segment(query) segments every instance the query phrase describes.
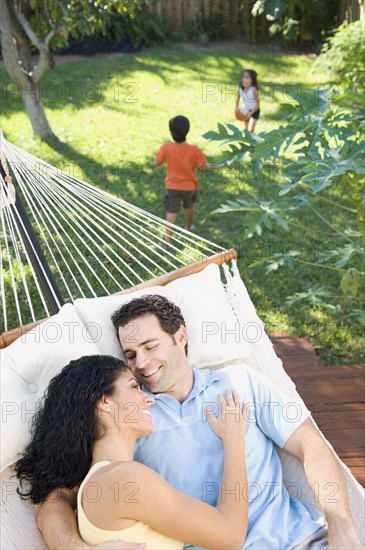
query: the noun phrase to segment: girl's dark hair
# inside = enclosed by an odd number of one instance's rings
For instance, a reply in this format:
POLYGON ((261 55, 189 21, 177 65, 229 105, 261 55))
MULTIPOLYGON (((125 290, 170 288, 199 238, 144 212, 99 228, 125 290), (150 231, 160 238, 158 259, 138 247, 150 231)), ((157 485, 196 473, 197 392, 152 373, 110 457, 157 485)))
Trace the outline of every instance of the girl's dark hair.
POLYGON ((240 88, 244 89, 243 88, 242 83, 242 79, 244 75, 244 73, 248 73, 252 81, 252 86, 253 86, 258 90, 259 90, 259 86, 257 80, 258 75, 256 71, 252 70, 248 69, 250 70, 246 70, 242 71, 240 83, 239 84, 240 88))
POLYGON ((29 499, 36 504, 42 502, 54 488, 72 488, 79 485, 89 471, 92 459, 93 442, 102 436, 97 418, 96 405, 103 395, 112 395, 115 388, 115 382, 123 370, 129 370, 124 362, 112 356, 93 355, 85 356, 71 362, 56 376, 51 380, 43 398, 42 404, 35 414, 32 421, 32 438, 24 453, 13 466, 20 483, 19 495, 24 499, 29 499))
POLYGON ((190 128, 190 124, 189 119, 184 116, 180 115, 173 118, 169 121, 169 128, 174 141, 179 143, 184 142, 188 133, 190 128))

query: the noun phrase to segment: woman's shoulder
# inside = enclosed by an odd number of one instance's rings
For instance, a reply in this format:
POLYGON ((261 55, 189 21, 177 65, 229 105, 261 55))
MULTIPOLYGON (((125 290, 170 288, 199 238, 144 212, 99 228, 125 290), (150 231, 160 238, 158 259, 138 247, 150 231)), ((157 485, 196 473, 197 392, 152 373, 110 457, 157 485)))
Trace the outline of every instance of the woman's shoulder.
POLYGON ((124 480, 129 480, 136 476, 142 477, 143 476, 148 476, 150 472, 154 472, 150 468, 136 461, 103 461, 93 465, 85 479, 87 483, 106 481, 117 481, 121 482, 124 480))
POLYGON ((121 499, 124 503, 134 502, 131 498, 136 494, 144 494, 150 487, 159 491, 161 484, 161 479, 159 475, 151 469, 144 465, 135 461, 114 461, 102 465, 93 472, 90 470, 88 475, 80 488, 79 499, 81 499, 81 495, 87 494, 89 489, 92 491, 97 490, 99 498, 98 502, 102 505, 108 505, 112 503, 114 491, 118 492, 118 503, 121 499))

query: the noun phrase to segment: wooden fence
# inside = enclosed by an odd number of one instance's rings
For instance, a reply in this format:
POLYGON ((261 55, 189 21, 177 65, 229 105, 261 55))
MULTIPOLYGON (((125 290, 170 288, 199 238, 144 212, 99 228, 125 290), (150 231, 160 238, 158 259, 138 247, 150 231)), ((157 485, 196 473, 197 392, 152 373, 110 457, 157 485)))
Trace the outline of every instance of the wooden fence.
POLYGON ((339 23, 346 21, 349 23, 356 21, 360 19, 360 5, 359 0, 341 0, 339 11, 339 23))
MULTIPOLYGON (((157 14, 166 18, 169 23, 170 29, 176 31, 187 27, 191 21, 199 15, 208 18, 214 14, 219 13, 230 31, 240 28, 241 34, 247 38, 252 32, 252 26, 257 26, 258 35, 264 34, 267 29, 268 25, 265 15, 252 18, 251 11, 256 0, 150 0, 147 8, 147 12, 157 14)), ((339 25, 345 20, 351 22, 364 18, 365 0, 361 0, 361 8, 359 0, 340 0, 338 8, 338 15, 337 20, 339 25)))
POLYGON ((242 18, 245 10, 251 11, 253 3, 247 2, 240 0, 150 0, 147 8, 148 12, 163 16, 167 19, 172 30, 179 30, 188 26, 191 21, 199 15, 209 18, 215 13, 219 13, 224 21, 228 23, 229 26, 237 24, 242 18))

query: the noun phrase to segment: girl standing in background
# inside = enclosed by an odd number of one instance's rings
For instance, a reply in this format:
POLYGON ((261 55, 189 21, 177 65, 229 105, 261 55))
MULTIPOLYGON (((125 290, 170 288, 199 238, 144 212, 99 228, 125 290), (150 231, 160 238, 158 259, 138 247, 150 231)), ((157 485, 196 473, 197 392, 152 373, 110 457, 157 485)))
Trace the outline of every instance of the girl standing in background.
POLYGON ((257 121, 260 115, 260 109, 257 78, 257 73, 253 70, 243 70, 237 95, 236 104, 236 118, 245 122, 245 129, 248 129, 250 133, 254 133, 257 121))

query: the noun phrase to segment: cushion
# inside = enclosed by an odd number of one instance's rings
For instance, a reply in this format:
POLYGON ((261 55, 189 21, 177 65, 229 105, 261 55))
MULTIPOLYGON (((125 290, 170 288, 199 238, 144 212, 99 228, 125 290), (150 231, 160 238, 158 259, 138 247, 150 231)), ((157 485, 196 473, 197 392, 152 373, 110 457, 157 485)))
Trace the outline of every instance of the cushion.
POLYGON ((13 472, 10 468, 6 468, 1 474, 2 499, 1 508, 1 531, 0 548, 8 550, 18 549, 41 550, 46 549, 46 546, 36 524, 36 518, 37 506, 32 505, 29 501, 25 501, 20 498, 16 491, 18 484, 13 472))
POLYGON ((87 355, 99 354, 98 348, 90 339, 88 334, 79 318, 73 305, 67 304, 61 308, 59 313, 18 339, 12 344, 1 352, 1 399, 2 403, 1 412, 1 471, 16 460, 17 454, 23 451, 29 440, 29 426, 37 405, 50 381, 60 370, 72 360, 87 355))
POLYGON ((159 286, 137 291, 133 293, 90 299, 79 299, 74 302, 78 314, 84 323, 101 353, 110 354, 122 358, 122 351, 114 331, 110 318, 113 312, 123 304, 137 297, 147 294, 160 294, 170 299, 180 307, 186 322, 189 345, 189 358, 193 367, 200 368, 219 363, 223 363, 235 358, 245 359, 251 352, 250 340, 251 326, 246 332, 244 324, 240 326, 229 301, 220 277, 220 271, 218 265, 209 265, 199 273, 176 280, 163 287, 159 286))

